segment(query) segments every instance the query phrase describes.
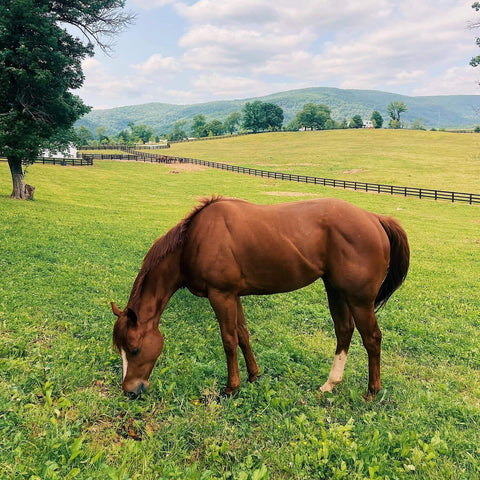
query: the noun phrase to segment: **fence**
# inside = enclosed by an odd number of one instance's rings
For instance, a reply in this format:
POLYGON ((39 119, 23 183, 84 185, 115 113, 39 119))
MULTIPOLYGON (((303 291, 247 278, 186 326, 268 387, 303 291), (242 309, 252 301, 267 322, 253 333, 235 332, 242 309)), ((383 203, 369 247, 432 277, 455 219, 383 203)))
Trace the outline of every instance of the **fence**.
POLYGON ((34 162, 37 163, 58 165, 66 166, 64 165, 81 166, 93 166, 93 156, 84 154, 79 158, 62 158, 44 157, 40 157, 34 162))
POLYGON ((306 183, 337 188, 349 189, 359 191, 377 193, 386 193, 392 195, 400 195, 406 197, 424 198, 438 200, 445 200, 453 202, 462 202, 472 204, 480 204, 480 194, 430 189, 363 182, 348 180, 342 180, 311 176, 286 173, 263 170, 253 168, 189 158, 150 154, 139 152, 132 150, 132 155, 119 155, 114 158, 125 157, 131 160, 155 163, 188 163, 239 173, 274 179, 306 183))

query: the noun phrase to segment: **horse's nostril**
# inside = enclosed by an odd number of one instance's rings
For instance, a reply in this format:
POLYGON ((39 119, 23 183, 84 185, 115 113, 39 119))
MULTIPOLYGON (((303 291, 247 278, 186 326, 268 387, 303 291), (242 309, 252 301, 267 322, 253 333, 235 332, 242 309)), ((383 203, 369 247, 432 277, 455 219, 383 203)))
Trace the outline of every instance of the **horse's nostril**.
POLYGON ((136 399, 141 396, 142 393, 146 392, 148 387, 147 386, 144 382, 141 382, 134 391, 127 392, 128 397, 132 400, 136 399))

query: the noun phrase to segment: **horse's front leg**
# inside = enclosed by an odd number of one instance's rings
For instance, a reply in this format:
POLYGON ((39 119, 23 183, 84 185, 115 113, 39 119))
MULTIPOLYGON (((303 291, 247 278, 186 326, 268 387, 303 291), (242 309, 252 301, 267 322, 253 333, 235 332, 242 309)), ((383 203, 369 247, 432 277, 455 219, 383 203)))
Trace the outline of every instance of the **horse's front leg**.
POLYGON ((209 300, 218 320, 220 328, 224 350, 226 355, 228 374, 227 386, 223 392, 227 395, 231 395, 240 387, 240 381, 237 352, 238 348, 237 317, 237 305, 238 297, 233 294, 216 290, 210 290, 208 296, 209 300))

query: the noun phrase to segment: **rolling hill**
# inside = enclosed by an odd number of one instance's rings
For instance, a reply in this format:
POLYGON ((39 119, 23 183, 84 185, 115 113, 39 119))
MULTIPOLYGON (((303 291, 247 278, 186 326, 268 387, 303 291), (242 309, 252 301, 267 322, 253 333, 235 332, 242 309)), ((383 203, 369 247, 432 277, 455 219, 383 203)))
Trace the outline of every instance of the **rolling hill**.
POLYGON ((115 134, 127 127, 128 123, 145 124, 152 126, 156 134, 169 133, 177 120, 184 119, 190 121, 197 114, 204 114, 209 122, 214 119, 224 120, 230 112, 241 111, 246 102, 256 100, 274 103, 283 108, 285 117, 284 125, 288 124, 307 102, 327 104, 332 111, 332 117, 336 120, 349 119, 354 115, 360 114, 363 119, 369 119, 373 110, 378 110, 386 120, 388 116, 386 110, 388 104, 392 101, 403 101, 409 109, 401 117, 409 123, 419 119, 426 128, 468 128, 480 123, 480 95, 424 96, 414 97, 385 92, 369 90, 350 90, 334 88, 318 87, 282 92, 255 98, 211 102, 187 105, 180 105, 160 103, 152 103, 92 111, 77 122, 76 127, 83 125, 93 131, 102 126, 106 127, 108 134, 115 134))

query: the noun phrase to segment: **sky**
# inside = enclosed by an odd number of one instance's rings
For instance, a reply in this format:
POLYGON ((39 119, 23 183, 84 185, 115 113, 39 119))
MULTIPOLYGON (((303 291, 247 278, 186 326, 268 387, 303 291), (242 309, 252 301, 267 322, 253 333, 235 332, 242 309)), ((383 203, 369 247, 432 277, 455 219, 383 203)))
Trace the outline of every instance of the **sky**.
POLYGON ((413 96, 480 94, 480 69, 469 66, 470 58, 480 54, 480 48, 474 43, 480 29, 468 28, 471 23, 480 20, 480 15, 471 8, 473 0, 249 0, 127 0, 125 9, 136 14, 136 22, 116 37, 110 57, 100 51, 83 62, 85 81, 83 87, 75 92, 90 106, 99 109, 153 102, 187 104, 224 100, 251 98, 289 90, 311 87, 329 87, 377 90, 413 96))

